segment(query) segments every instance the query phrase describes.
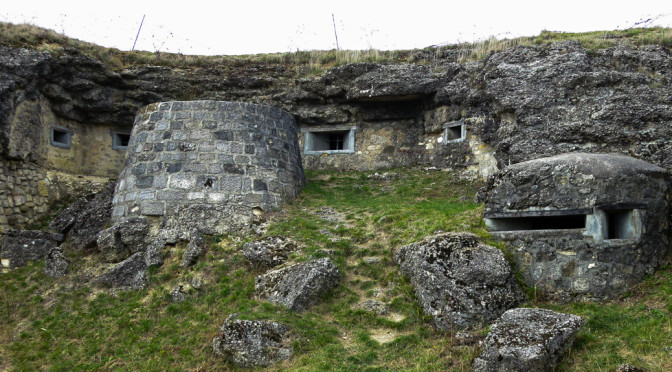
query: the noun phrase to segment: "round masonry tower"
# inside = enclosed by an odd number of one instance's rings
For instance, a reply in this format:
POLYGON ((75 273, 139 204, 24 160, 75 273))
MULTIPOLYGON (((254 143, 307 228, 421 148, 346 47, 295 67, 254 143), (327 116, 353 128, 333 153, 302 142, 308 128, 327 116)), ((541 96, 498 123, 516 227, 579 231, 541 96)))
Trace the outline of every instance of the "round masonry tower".
POLYGON ((276 208, 297 195, 305 182, 294 119, 289 113, 276 108, 256 104, 213 101, 177 101, 150 104, 138 111, 129 142, 125 165, 117 184, 113 201, 113 222, 136 216, 154 217, 160 220, 161 228, 174 228, 184 231, 198 230, 207 234, 221 234, 238 230, 251 222, 257 214, 276 208))

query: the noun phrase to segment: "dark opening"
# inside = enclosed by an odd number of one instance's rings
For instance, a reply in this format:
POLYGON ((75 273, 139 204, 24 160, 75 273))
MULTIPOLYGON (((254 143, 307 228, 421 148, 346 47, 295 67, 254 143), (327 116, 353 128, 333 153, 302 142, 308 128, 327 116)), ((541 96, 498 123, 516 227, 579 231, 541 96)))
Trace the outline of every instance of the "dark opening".
POLYGON ((127 147, 129 142, 130 136, 129 134, 118 134, 120 146, 127 147))
POLYGON ((125 149, 128 147, 130 139, 130 133, 120 133, 116 132, 112 134, 113 138, 113 149, 125 149))
POLYGON ((488 219, 490 227, 492 231, 508 231, 531 230, 545 230, 568 229, 582 229, 586 227, 586 214, 578 214, 576 215, 546 216, 512 217, 510 218, 494 218, 488 219))
POLYGON ((348 135, 350 131, 346 130, 347 131, 321 132, 311 132, 312 140, 312 148, 309 149, 309 151, 329 151, 348 150, 348 135))
POLYGON ((626 239, 635 237, 635 229, 633 221, 633 210, 605 210, 604 212, 606 217, 607 229, 606 228, 607 235, 606 239, 626 239))
POLYGON ((459 126, 455 126, 446 128, 447 140, 454 140, 462 138, 462 125, 457 125, 459 126))
POLYGON ((344 147, 345 133, 340 132, 336 133, 328 133, 329 150, 343 150, 344 147))
POLYGON ((69 144, 69 132, 56 129, 54 129, 53 132, 53 142, 66 145, 69 144))
POLYGON ((71 144, 71 133, 68 129, 62 128, 51 128, 51 145, 58 147, 65 148, 70 148, 71 144))

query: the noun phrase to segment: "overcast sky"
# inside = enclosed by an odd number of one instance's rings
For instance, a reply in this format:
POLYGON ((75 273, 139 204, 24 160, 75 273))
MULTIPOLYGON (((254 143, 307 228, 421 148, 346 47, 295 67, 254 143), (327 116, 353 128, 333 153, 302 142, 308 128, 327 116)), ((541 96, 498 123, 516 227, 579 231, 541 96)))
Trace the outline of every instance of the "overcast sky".
POLYGON ((0 10, 0 21, 16 23, 29 23, 52 29, 68 36, 105 46, 131 50, 144 14, 145 18, 135 49, 189 54, 230 55, 282 52, 301 50, 326 50, 336 48, 335 27, 340 49, 410 49, 448 43, 469 42, 490 37, 505 38, 536 35, 542 30, 574 32, 601 30, 626 29, 648 19, 655 20, 644 24, 672 27, 672 0, 605 1, 575 0, 553 1, 433 1, 419 0, 396 2, 392 0, 380 1, 353 0, 271 1, 240 0, 234 1, 126 1, 70 1, 4 0, 0 10))

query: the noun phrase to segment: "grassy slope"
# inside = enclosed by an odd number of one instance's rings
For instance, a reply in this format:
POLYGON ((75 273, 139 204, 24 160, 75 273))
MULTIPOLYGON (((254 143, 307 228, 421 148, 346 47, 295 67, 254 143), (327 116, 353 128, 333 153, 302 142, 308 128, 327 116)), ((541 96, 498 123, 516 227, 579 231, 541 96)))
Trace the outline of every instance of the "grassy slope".
MULTIPOLYGON (((243 319, 269 319, 285 323, 292 328, 294 356, 271 370, 448 370, 457 371, 468 370, 479 349, 476 345, 457 345, 452 335, 432 331, 414 299, 413 291, 394 264, 393 255, 399 247, 438 231, 470 231, 492 243, 481 221, 482 206, 471 201, 480 184, 460 180, 448 172, 397 169, 398 179, 378 180, 367 177, 367 173, 341 173, 309 172, 308 184, 300 197, 283 211, 269 216, 268 233, 294 237, 302 246, 292 259, 300 261, 325 256, 324 250, 333 250, 333 257, 342 272, 342 283, 317 306, 301 315, 253 298, 255 271, 249 269, 239 250, 244 242, 255 237, 215 237, 205 259, 188 271, 178 267, 182 246, 168 251, 165 266, 151 272, 151 285, 146 290, 114 293, 80 284, 88 269, 101 258, 95 256, 72 256, 74 271, 70 276, 57 280, 44 277, 38 264, 0 275, 0 369, 35 370, 227 370, 235 368, 214 356, 209 342, 228 315, 237 311, 243 319), (169 301, 170 290, 179 284, 189 283, 195 277, 207 282, 201 290, 192 290, 187 301, 175 305, 169 301), (355 304, 371 297, 389 303, 392 315, 378 316, 357 309, 355 304), (379 257, 379 262, 367 263, 367 257, 379 257)), ((624 361, 654 371, 672 370, 671 341, 672 271, 668 266, 623 298, 608 304, 578 303, 558 306, 536 299, 527 304, 582 315, 588 320, 561 369, 568 371, 608 371, 624 361)))

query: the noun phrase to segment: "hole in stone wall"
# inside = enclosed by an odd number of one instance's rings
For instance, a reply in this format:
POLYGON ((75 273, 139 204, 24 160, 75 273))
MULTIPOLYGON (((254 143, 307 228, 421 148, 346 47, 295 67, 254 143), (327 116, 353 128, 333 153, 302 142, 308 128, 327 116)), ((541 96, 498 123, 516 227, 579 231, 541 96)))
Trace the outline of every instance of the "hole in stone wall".
POLYGON ((338 130, 322 130, 306 131, 305 136, 304 153, 327 153, 331 152, 348 153, 354 152, 354 128, 348 128, 350 129, 338 130))
POLYGON ((209 178, 204 182, 203 187, 210 188, 212 188, 214 183, 214 180, 210 178, 209 178))
POLYGON ((634 210, 604 210, 607 226, 605 230, 607 234, 606 239, 631 239, 636 237, 637 233, 637 225, 634 210))
POLYGON ((510 231, 533 230, 546 230, 569 229, 584 229, 586 226, 586 214, 576 214, 574 215, 544 216, 510 217, 502 218, 486 218, 486 223, 491 231, 510 231))
POLYGON ((66 128, 52 127, 51 130, 51 145, 56 147, 67 148, 69 149, 71 145, 71 131, 66 128))
POLYGON ((129 144, 130 138, 130 133, 124 132, 112 132, 112 148, 115 149, 127 149, 129 144))
POLYGON ((259 216, 263 214, 264 212, 262 208, 258 207, 254 207, 253 209, 252 207, 252 212, 255 216, 259 216))
POLYGON ((313 146, 312 151, 324 151, 345 150, 345 142, 348 131, 340 131, 338 132, 327 132, 313 133, 313 146))
POLYGON ((460 121, 452 122, 444 124, 444 143, 459 142, 465 139, 466 135, 466 128, 464 122, 460 121))

